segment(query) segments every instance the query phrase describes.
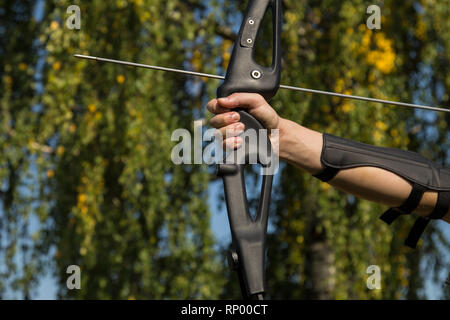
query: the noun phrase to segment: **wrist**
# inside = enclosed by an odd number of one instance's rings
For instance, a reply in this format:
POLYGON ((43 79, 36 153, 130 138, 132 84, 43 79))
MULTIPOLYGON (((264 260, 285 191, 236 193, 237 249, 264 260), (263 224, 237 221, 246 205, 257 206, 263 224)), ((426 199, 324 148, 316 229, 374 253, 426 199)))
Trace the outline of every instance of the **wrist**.
POLYGON ((323 144, 323 137, 321 133, 304 127, 292 121, 280 118, 279 129, 279 155, 281 159, 298 167, 312 174, 316 174, 324 169, 320 160, 323 144))
POLYGON ((280 118, 279 125, 279 155, 281 159, 286 161, 291 162, 295 159, 295 151, 298 138, 296 132, 302 127, 296 123, 286 119, 280 118))

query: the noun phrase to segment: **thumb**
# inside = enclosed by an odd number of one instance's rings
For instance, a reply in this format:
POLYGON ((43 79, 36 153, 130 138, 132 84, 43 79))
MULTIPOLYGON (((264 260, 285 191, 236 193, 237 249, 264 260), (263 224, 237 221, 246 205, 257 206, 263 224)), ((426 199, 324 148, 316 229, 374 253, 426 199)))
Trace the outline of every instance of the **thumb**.
POLYGON ((270 129, 274 129, 278 128, 279 117, 275 110, 271 107, 261 95, 254 93, 235 93, 227 97, 218 99, 219 106, 224 108, 231 109, 239 107, 245 109, 253 116, 262 123, 265 128, 270 129))

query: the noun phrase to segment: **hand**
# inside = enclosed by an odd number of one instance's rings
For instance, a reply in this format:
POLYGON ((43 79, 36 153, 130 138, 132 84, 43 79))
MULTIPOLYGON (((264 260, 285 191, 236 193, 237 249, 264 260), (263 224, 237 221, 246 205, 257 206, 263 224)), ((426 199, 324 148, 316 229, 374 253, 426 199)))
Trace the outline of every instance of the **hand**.
POLYGON ((279 135, 270 135, 271 129, 281 129, 282 120, 275 111, 265 100, 261 95, 250 93, 235 93, 226 98, 214 99, 209 102, 207 106, 208 110, 215 115, 210 121, 210 125, 218 130, 224 138, 224 147, 227 149, 234 149, 238 148, 242 145, 243 140, 239 135, 244 132, 245 128, 244 124, 240 122, 240 114, 231 110, 238 107, 246 109, 254 117, 261 122, 264 127, 269 130, 269 137, 273 146, 279 146, 279 135))

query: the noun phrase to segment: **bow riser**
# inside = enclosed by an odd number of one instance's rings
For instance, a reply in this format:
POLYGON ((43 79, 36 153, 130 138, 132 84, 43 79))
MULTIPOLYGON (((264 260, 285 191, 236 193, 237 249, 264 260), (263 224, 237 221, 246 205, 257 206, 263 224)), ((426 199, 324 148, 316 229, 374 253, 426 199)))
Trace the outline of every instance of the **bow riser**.
MULTIPOLYGON (((281 0, 251 0, 249 4, 234 47, 224 83, 217 90, 217 97, 225 97, 236 92, 258 93, 268 100, 275 95, 280 85, 281 69, 281 0), (272 10, 273 20, 273 54, 271 67, 264 67, 258 64, 254 60, 256 40, 265 14, 270 9, 272 10)), ((218 166, 218 175, 223 177, 229 221, 232 237, 233 247, 229 255, 230 266, 238 272, 242 292, 244 299, 262 299, 265 291, 265 258, 267 226, 273 175, 265 175, 263 179, 259 205, 256 217, 253 221, 250 215, 245 187, 244 164, 230 164, 230 160, 234 159, 234 152, 227 155, 227 164, 218 166)), ((262 124, 245 110, 235 109, 240 115, 240 120, 245 126, 245 130, 253 130, 258 133, 265 129, 262 124)), ((248 150, 257 150, 259 160, 264 155, 272 154, 271 140, 267 139, 266 150, 258 149, 259 145, 255 146, 244 146, 247 160, 249 157, 248 150)))

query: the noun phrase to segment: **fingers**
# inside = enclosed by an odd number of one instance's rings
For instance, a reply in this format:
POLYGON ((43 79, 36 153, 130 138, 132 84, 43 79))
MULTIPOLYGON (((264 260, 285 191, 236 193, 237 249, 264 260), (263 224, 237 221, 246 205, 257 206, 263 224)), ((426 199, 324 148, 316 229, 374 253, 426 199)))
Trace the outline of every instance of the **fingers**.
POLYGON ((230 110, 219 105, 218 100, 219 99, 212 99, 207 105, 207 110, 214 114, 219 114, 229 112, 230 110))
POLYGON ((241 147, 243 143, 243 139, 240 137, 232 137, 234 138, 229 138, 225 140, 224 139, 223 146, 224 150, 227 151, 235 150, 241 147))
POLYGON ((222 136, 225 139, 238 136, 244 132, 245 127, 243 123, 236 123, 231 125, 223 127, 217 130, 222 136))
POLYGON ((211 126, 217 129, 236 123, 240 120, 240 116, 239 113, 235 112, 226 112, 228 113, 219 114, 210 119, 210 124, 211 126))
POLYGON ((230 97, 221 98, 217 100, 218 106, 224 109, 232 109, 238 107, 244 108, 249 110, 250 113, 252 109, 258 108, 267 104, 265 100, 261 95, 253 93, 236 93, 229 96, 230 97))
POLYGON ((244 124, 240 122, 240 117, 239 113, 232 110, 239 107, 246 110, 263 124, 266 129, 278 129, 280 118, 273 108, 269 105, 261 95, 253 93, 235 93, 228 97, 211 100, 207 105, 207 110, 216 115, 209 120, 211 126, 217 129, 217 133, 222 135, 223 139, 223 146, 225 150, 229 150, 236 149, 242 146, 244 140, 240 136, 245 130, 244 124))
POLYGON ((265 128, 270 129, 274 129, 278 128, 280 118, 273 108, 270 106, 262 96, 258 94, 248 93, 236 93, 226 98, 218 99, 217 105, 223 109, 232 109, 238 107, 246 109, 253 116, 262 123, 265 128))
MULTIPOLYGON (((210 125, 215 128, 220 130, 220 131, 224 137, 227 129, 232 129, 231 125, 236 125, 240 120, 240 114, 232 110, 235 108, 241 108, 245 109, 258 120, 259 120, 266 129, 278 129, 280 118, 273 108, 269 105, 261 95, 253 93, 235 93, 228 97, 211 100, 207 105, 208 110, 215 115, 210 121, 210 125)), ((240 130, 241 128, 233 127, 234 130, 240 130)))
POLYGON ((234 114, 234 113, 229 114, 219 115, 213 118, 211 123, 214 123, 213 127, 217 128, 216 136, 218 134, 222 136, 223 142, 223 148, 226 150, 231 150, 239 148, 242 145, 243 139, 239 136, 244 132, 245 126, 244 124, 239 122, 233 123, 229 125, 223 125, 221 124, 230 122, 225 120, 234 114), (224 115, 229 117, 223 117, 224 115))
POLYGON ((207 108, 211 113, 218 114, 229 112, 231 109, 239 107, 247 109, 254 109, 267 104, 267 103, 261 95, 252 93, 235 93, 228 97, 216 99, 211 100, 207 105, 207 108))

